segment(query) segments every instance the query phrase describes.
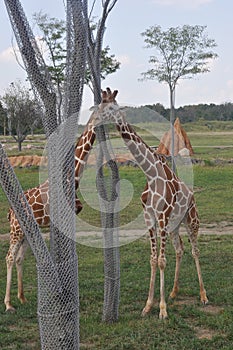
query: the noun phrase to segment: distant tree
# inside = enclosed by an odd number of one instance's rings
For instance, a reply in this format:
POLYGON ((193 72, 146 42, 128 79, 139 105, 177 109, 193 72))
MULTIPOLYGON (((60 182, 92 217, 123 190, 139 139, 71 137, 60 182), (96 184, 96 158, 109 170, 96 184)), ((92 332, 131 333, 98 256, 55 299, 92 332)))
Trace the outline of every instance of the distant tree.
MULTIPOLYGON (((175 119, 175 89, 180 78, 190 78, 194 75, 201 73, 209 72, 208 64, 210 60, 216 58, 217 54, 212 51, 216 44, 214 40, 209 38, 205 32, 206 26, 194 25, 196 26, 186 25, 182 27, 170 28, 166 31, 162 31, 161 26, 157 25, 151 27, 142 33, 147 48, 155 48, 157 54, 150 57, 149 62, 155 66, 142 74, 142 80, 150 79, 154 79, 168 84, 170 92, 170 120, 172 127, 175 119)), ((172 133, 172 157, 174 156, 174 133, 172 133)), ((173 162, 173 169, 174 167, 174 160, 173 162)))
POLYGON ((167 118, 167 109, 165 109, 165 107, 160 103, 155 103, 157 104, 149 105, 144 106, 147 107, 155 111, 161 115, 162 116, 166 118, 167 118))
POLYGON ((7 114, 5 109, 4 109, 2 104, 0 100, 0 130, 1 130, 0 132, 5 136, 6 136, 7 120, 7 114))
POLYGON ((28 134, 37 126, 40 121, 40 114, 38 110, 38 107, 34 99, 31 95, 30 90, 26 89, 20 82, 10 83, 10 87, 6 91, 2 99, 3 104, 5 108, 7 115, 7 126, 9 133, 15 140, 18 144, 18 150, 21 151, 22 149, 22 144, 28 134))
POLYGON ((229 103, 227 103, 220 105, 220 111, 221 119, 226 120, 233 121, 233 103, 227 102, 229 103))

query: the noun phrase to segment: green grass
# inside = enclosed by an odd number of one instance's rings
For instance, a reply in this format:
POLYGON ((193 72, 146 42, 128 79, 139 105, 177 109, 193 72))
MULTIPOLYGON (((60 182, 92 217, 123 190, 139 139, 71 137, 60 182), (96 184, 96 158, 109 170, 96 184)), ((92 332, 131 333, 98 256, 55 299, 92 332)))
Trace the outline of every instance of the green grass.
POLYGON ((197 133, 189 133, 189 137, 193 147, 199 147, 203 146, 208 147, 216 147, 218 150, 217 146, 229 146, 233 147, 233 142, 232 135, 233 137, 233 132, 230 134, 222 132, 221 133, 215 132, 217 133, 210 132, 212 133, 206 133, 205 135, 197 133))
MULTIPOLYGON (((195 165, 193 167, 195 196, 202 224, 203 223, 209 223, 225 221, 233 222, 233 199, 233 165, 217 166, 211 166, 195 165)), ((124 224, 129 221, 129 218, 135 218, 140 213, 142 209, 140 201, 140 197, 145 185, 145 178, 141 170, 137 168, 128 168, 122 167, 120 170, 120 179, 129 180, 133 187, 133 195, 129 205, 124 208, 120 213, 121 224, 124 224)), ((98 203, 98 197, 93 195, 93 187, 89 181, 85 177, 85 185, 81 185, 83 193, 87 194, 89 190, 91 200, 90 198, 87 204, 82 200, 84 204, 84 210, 78 215, 81 219, 93 225, 100 225, 98 210, 92 208, 93 202, 98 203)), ((122 202, 124 203, 124 196, 129 196, 129 191, 123 188, 121 194, 120 194, 122 202)), ((88 170, 88 172, 93 184, 94 168, 88 170)))
POLYGON ((221 159, 226 161, 233 159, 233 133, 227 132, 218 132, 196 133, 190 132, 189 137, 194 150, 194 158, 196 158, 204 160, 213 161, 217 159, 221 159))
MULTIPOLYGON (((232 160, 233 158, 233 122, 212 122, 213 127, 211 128, 201 123, 188 123, 183 126, 186 131, 191 142, 192 146, 194 150, 194 156, 192 157, 202 160, 213 161, 216 159, 221 159, 225 161, 232 160)), ((149 145, 157 147, 163 134, 167 129, 169 125, 150 123, 141 123, 139 128, 138 126, 138 133, 149 145)), ((114 139, 115 144, 117 145, 117 141, 114 139)))
MULTIPOLYGON (((121 225, 126 224, 129 220, 134 218, 138 216, 142 210, 142 207, 140 199, 141 194, 143 191, 146 184, 145 176, 142 171, 137 168, 129 167, 121 167, 119 172, 121 181, 120 187, 121 191, 120 194, 120 219, 121 225)), ((78 215, 83 221, 95 226, 101 227, 100 217, 99 210, 99 201, 98 196, 95 185, 96 179, 96 171, 93 167, 87 169, 84 173, 83 177, 80 184, 80 191, 77 193, 80 199, 84 206, 82 212, 78 215)))
POLYGON ((225 221, 233 222, 233 165, 226 166, 194 166, 194 191, 196 187, 195 197, 197 202, 197 205, 202 223, 209 223, 225 221))
MULTIPOLYGON (((77 247, 79 259, 80 323, 80 349, 132 350, 137 349, 150 350, 154 349, 209 350, 218 349, 233 350, 233 306, 232 302, 233 288, 232 279, 233 271, 232 262, 233 235, 227 236, 200 236, 201 263, 205 285, 210 303, 205 309, 199 304, 199 288, 195 268, 187 238, 185 238, 185 253, 182 264, 180 293, 176 301, 168 304, 169 319, 162 322, 158 320, 158 303, 159 289, 157 276, 155 293, 156 299, 155 307, 147 318, 141 318, 141 312, 147 297, 149 284, 150 266, 149 261, 150 249, 148 240, 141 239, 120 248, 121 264, 121 299, 119 313, 119 320, 116 324, 108 325, 101 322, 103 301, 103 257, 102 250, 79 245, 77 247)), ((202 223, 209 223, 225 221, 233 224, 233 165, 225 163, 217 166, 213 160, 220 159, 228 160, 233 158, 233 148, 227 146, 232 146, 232 134, 226 132, 231 125, 215 124, 214 129, 204 125, 190 124, 188 130, 195 152, 195 157, 203 160, 203 165, 194 165, 194 189, 200 217, 202 223), (200 134, 203 129, 207 133, 200 134)), ((0 271, 0 328, 0 349, 29 350, 39 350, 40 346, 36 312, 37 306, 37 288, 35 259, 29 250, 24 263, 25 273, 25 293, 29 303, 21 306, 17 299, 17 289, 16 274, 14 270, 12 290, 12 302, 17 308, 16 314, 7 314, 3 303, 6 279, 6 269, 4 259, 8 249, 8 242, 0 241, 0 255, 2 263, 0 271)), ((120 178, 131 182, 134 191, 130 192, 126 182, 121 195, 122 199, 121 223, 127 222, 130 218, 137 216, 141 210, 140 195, 145 185, 145 177, 138 168, 120 167, 120 178), (130 204, 125 204, 129 196, 130 204)), ((22 169, 17 167, 15 171, 24 189, 33 187, 39 183, 38 168, 22 169)), ((166 292, 167 298, 172 287, 175 262, 175 256, 169 241, 167 247, 166 292)), ((6 217, 9 204, 0 188, 0 234, 9 232, 9 224, 6 217)), ((92 209, 88 203, 84 203, 84 209, 79 216, 95 225, 100 224, 98 210, 92 209)), ((83 197, 93 190, 93 169, 87 169, 83 183, 83 197)), ((143 137, 151 145, 157 144, 153 135, 144 132, 143 137)), ((115 147, 121 146, 122 142, 114 138, 115 147)))
MULTIPOLYGON (((212 166, 210 165, 193 165, 195 195, 200 217, 202 223, 209 223, 225 221, 233 223, 233 190, 233 165, 212 166)), ((122 190, 120 195, 121 199, 120 205, 121 209, 120 215, 121 225, 125 224, 138 216, 142 210, 140 199, 141 194, 145 186, 145 176, 139 168, 127 167, 120 167, 120 177, 123 181, 122 186, 122 190)), ((83 221, 95 226, 100 226, 99 204, 95 184, 95 168, 88 168, 85 172, 80 186, 81 192, 77 193, 80 197, 84 207, 79 216, 83 221)), ((15 170, 23 189, 31 188, 38 184, 39 180, 38 169, 34 168, 27 169, 17 168, 15 170)), ((7 220, 7 213, 9 205, 4 193, 0 190, 0 234, 9 232, 9 224, 7 220)))
POLYGON ((229 131, 233 132, 233 122, 231 121, 219 121, 213 120, 209 121, 205 120, 200 120, 196 122, 187 123, 183 124, 184 127, 187 132, 191 132, 191 131, 207 133, 210 132, 229 132, 229 131))
MULTIPOLYGON (((231 350, 233 346, 233 306, 232 302, 233 288, 232 280, 233 268, 231 263, 233 236, 201 236, 199 240, 199 247, 201 251, 201 265, 206 289, 209 300, 209 305, 203 308, 199 300, 199 289, 195 267, 187 238, 184 239, 186 250, 183 260, 181 274, 180 292, 176 300, 168 303, 169 318, 163 322, 158 319, 159 276, 157 275, 155 292, 156 302, 151 314, 144 318, 141 317, 141 312, 147 297, 149 285, 150 266, 149 261, 150 254, 149 241, 142 239, 120 248, 121 264, 121 297, 118 322, 110 325, 101 322, 103 301, 103 261, 102 250, 78 245, 79 265, 80 319, 80 349, 110 350, 115 349, 143 350, 160 349, 174 349, 206 350, 220 349, 231 350)), ((16 298, 17 293, 15 275, 12 291, 12 300, 17 309, 15 314, 5 314, 3 302, 0 306, 0 349, 5 350, 9 349, 40 350, 36 311, 36 295, 37 291, 35 262, 32 253, 28 251, 25 262, 25 292, 29 302, 24 305, 20 305, 16 298)), ((168 240, 167 247, 167 265, 165 276, 166 298, 172 289, 175 261, 175 254, 168 240)), ((0 272, 0 299, 4 300, 5 278, 6 272, 4 264, 0 272)), ((7 244, 1 242, 0 249, 0 256, 4 256, 7 249, 7 244)))

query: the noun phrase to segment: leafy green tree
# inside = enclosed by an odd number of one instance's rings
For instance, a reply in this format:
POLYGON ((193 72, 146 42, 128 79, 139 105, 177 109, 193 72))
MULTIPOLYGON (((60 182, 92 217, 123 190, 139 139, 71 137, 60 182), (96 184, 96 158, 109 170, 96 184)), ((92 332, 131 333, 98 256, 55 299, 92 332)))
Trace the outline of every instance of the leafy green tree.
MULTIPOLYGON (((42 35, 40 39, 43 45, 42 48, 45 58, 48 57, 48 67, 57 90, 58 98, 58 117, 61 121, 61 113, 62 97, 63 85, 65 77, 65 65, 67 53, 66 50, 66 22, 39 12, 33 15, 34 20, 42 35)), ((109 53, 111 47, 107 46, 101 50, 100 61, 100 71, 101 79, 105 79, 107 75, 114 73, 120 68, 120 64, 113 54, 109 53)), ((94 93, 92 74, 87 62, 87 67, 85 77, 85 83, 92 91, 94 93)), ((98 25, 92 20, 90 20, 89 27, 93 33, 98 29, 98 25)))
POLYGON ((48 56, 51 61, 51 65, 48 65, 48 69, 54 82, 59 86, 64 80, 64 73, 66 58, 66 50, 64 45, 66 32, 66 25, 65 21, 53 17, 49 17, 48 14, 44 14, 41 12, 33 14, 33 17, 42 34, 42 37, 38 39, 45 44, 42 48, 42 51, 45 50, 45 56, 48 52, 48 56))
MULTIPOLYGON (((207 72, 210 70, 208 64, 210 60, 216 58, 218 55, 211 50, 217 45, 214 40, 209 38, 205 31, 207 26, 195 25, 196 26, 186 25, 182 27, 172 27, 165 31, 163 31, 159 25, 151 27, 142 33, 147 48, 152 48, 156 50, 156 55, 151 56, 149 60, 153 67, 146 72, 142 73, 142 80, 150 79, 154 79, 160 82, 164 82, 169 85, 170 97, 170 121, 172 126, 174 124, 175 114, 175 89, 180 78, 192 78, 194 75, 207 72)), ((174 132, 172 132, 172 158, 174 158, 174 132)), ((174 161, 173 163, 173 170, 174 168, 174 161)))
POLYGON ((57 94, 57 103, 58 123, 60 124, 62 119, 61 115, 61 111, 63 90, 63 86, 65 74, 66 60, 66 48, 65 44, 66 40, 66 24, 64 20, 61 20, 54 17, 50 17, 40 11, 39 13, 35 13, 33 16, 35 22, 39 28, 42 35, 39 39, 42 43, 41 50, 48 62, 47 66, 52 78, 57 94))
POLYGON ((5 108, 7 115, 7 126, 9 133, 15 140, 18 144, 18 150, 21 151, 22 149, 22 144, 26 137, 39 123, 41 118, 40 117, 38 106, 35 100, 31 95, 30 90, 26 89, 20 82, 10 83, 10 87, 6 91, 2 99, 3 104, 5 108))
MULTIPOLYGON (((116 72, 120 67, 120 62, 116 60, 115 55, 111 54, 109 54, 110 48, 111 47, 107 46, 106 47, 102 49, 101 54, 100 61, 101 69, 100 76, 103 81, 108 75, 116 72)), ((94 91, 92 77, 91 71, 89 67, 87 66, 85 77, 85 84, 90 88, 93 93, 94 91)))

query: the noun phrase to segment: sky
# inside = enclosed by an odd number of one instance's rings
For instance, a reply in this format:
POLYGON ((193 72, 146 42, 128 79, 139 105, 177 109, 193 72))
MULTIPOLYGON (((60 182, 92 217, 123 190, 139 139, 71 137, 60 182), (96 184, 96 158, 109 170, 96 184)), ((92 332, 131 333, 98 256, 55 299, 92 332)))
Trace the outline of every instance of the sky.
MULTIPOLYGON (((150 56, 155 54, 154 50, 145 48, 145 44, 141 33, 153 25, 160 25, 163 31, 171 27, 183 26, 184 24, 195 25, 206 25, 208 36, 216 41, 217 46, 214 50, 219 56, 210 63, 210 72, 198 75, 191 79, 180 80, 176 92, 176 107, 192 104, 207 103, 213 103, 218 104, 228 102, 233 102, 233 46, 231 42, 233 35, 233 24, 232 20, 233 6, 233 1, 229 0, 118 0, 107 21, 107 26, 104 38, 104 46, 110 45, 111 51, 121 63, 120 70, 106 78, 102 83, 102 88, 110 87, 118 90, 118 103, 137 106, 160 103, 169 108, 169 90, 167 85, 159 83, 155 80, 139 81, 141 74, 151 68, 148 62, 150 56)), ((26 76, 24 71, 17 63, 11 47, 15 42, 4 1, 2 0, 0 6, 0 97, 10 83, 19 79, 24 82, 26 76)), ((30 24, 32 21, 32 14, 41 10, 53 17, 64 18, 65 14, 63 0, 42 0, 38 1, 26 0, 20 0, 30 24)), ((93 99, 89 90, 85 88, 83 100, 83 112, 93 105, 93 99)), ((97 0, 97 4, 102 2, 97 0)))

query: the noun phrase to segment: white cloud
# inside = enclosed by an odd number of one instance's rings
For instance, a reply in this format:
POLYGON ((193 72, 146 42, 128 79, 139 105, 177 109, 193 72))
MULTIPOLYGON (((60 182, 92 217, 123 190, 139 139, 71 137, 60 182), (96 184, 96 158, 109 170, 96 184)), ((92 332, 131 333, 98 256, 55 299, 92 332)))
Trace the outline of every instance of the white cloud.
POLYGON ((228 80, 227 83, 228 88, 231 88, 233 91, 233 80, 228 80))
POLYGON ((187 8, 192 8, 192 9, 212 2, 214 0, 194 0, 190 1, 184 0, 153 0, 153 3, 158 5, 171 6, 177 6, 187 8))
POLYGON ((116 57, 117 61, 118 61, 122 64, 120 65, 126 65, 130 64, 131 61, 129 56, 127 55, 120 55, 116 57))
MULTIPOLYGON (((3 63, 17 63, 16 56, 20 63, 22 63, 21 56, 18 47, 13 47, 11 46, 0 52, 0 62, 3 63)), ((42 54, 45 59, 47 59, 48 53, 46 46, 41 39, 41 37, 37 36, 39 37, 35 37, 38 47, 42 54)))
POLYGON ((1 63, 8 62, 15 62, 15 57, 14 52, 12 47, 8 47, 8 48, 1 52, 0 55, 0 61, 1 63))

